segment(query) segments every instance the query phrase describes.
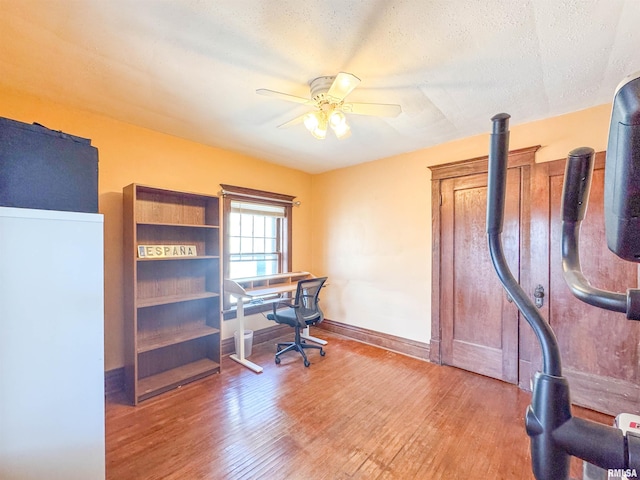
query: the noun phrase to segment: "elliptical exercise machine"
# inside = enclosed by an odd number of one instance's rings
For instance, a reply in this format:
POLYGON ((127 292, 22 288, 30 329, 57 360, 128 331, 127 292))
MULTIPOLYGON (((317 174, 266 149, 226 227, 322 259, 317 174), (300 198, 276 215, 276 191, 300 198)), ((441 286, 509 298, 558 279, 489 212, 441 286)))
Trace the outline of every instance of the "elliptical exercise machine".
MULTIPOLYGON (((525 416, 526 431, 530 438, 533 473, 537 480, 568 480, 570 457, 574 456, 615 474, 618 478, 632 478, 640 476, 640 433, 607 426, 572 416, 568 381, 562 376, 561 357, 555 334, 511 273, 505 258, 501 238, 505 199, 509 135, 509 114, 501 113, 492 118, 493 126, 490 143, 487 206, 487 228, 489 248, 494 267, 502 284, 535 333, 542 351, 543 369, 535 375, 531 402, 525 416)), ((617 88, 614 98, 605 167, 605 224, 608 248, 621 258, 640 264, 640 73, 624 80, 617 88)), ((564 277, 573 294, 579 299, 595 307, 626 313, 628 320, 640 320, 640 289, 629 289, 626 294, 605 291, 592 287, 582 273, 578 248, 580 225, 585 215, 594 163, 594 149, 583 147, 570 152, 567 160, 562 202, 562 257, 564 277)))

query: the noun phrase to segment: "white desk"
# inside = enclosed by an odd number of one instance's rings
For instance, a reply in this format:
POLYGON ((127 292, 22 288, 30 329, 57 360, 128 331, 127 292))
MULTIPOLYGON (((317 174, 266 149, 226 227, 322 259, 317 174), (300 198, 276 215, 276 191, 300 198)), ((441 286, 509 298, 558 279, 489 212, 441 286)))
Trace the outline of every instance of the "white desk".
MULTIPOLYGON (((231 359, 243 365, 257 373, 261 373, 263 368, 245 358, 244 339, 244 299, 252 300, 275 294, 279 295, 296 291, 298 280, 314 278, 309 272, 291 272, 287 273, 234 279, 225 279, 224 284, 225 293, 232 295, 237 298, 237 310, 239 345, 239 352, 230 355, 231 359)), ((308 325, 301 337, 305 339, 326 346, 326 341, 309 335, 308 325)))

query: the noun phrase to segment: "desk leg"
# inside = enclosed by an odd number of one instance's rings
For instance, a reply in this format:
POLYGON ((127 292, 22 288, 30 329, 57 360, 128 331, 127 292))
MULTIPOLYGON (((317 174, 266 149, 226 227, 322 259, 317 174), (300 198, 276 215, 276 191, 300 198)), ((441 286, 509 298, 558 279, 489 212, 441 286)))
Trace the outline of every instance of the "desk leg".
POLYGON ((308 325, 303 331, 301 334, 301 338, 317 343, 321 345, 325 345, 328 343, 326 340, 320 339, 310 335, 310 328, 308 325))
POLYGON ((244 312, 243 299, 238 297, 237 308, 238 332, 240 337, 239 346, 239 352, 230 355, 230 358, 257 373, 262 373, 263 368, 245 358, 244 337, 244 312))

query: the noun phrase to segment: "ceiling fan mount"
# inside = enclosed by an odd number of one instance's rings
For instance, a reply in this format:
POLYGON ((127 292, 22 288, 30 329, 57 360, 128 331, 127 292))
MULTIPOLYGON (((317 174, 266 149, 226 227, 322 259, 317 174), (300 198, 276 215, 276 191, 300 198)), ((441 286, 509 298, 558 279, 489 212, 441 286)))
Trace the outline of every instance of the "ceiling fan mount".
POLYGON ((334 76, 323 76, 315 78, 309 82, 311 98, 310 99, 266 89, 257 89, 256 93, 277 98, 288 101, 312 106, 316 108, 279 126, 278 128, 287 127, 304 122, 306 128, 318 139, 324 139, 329 126, 339 138, 347 138, 350 134, 350 129, 347 123, 344 113, 373 116, 395 117, 401 113, 400 105, 391 104, 357 103, 345 102, 345 98, 360 83, 360 79, 351 73, 341 72, 334 76))
POLYGON ((324 100, 336 77, 337 76, 322 76, 314 79, 309 82, 310 87, 311 97, 314 101, 318 102, 324 100))

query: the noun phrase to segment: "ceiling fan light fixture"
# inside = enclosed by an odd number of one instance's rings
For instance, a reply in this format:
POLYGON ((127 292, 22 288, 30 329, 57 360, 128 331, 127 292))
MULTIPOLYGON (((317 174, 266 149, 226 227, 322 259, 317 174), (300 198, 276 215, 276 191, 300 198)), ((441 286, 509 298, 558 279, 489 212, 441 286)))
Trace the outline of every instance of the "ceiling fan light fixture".
POLYGON ((308 131, 316 138, 321 140, 326 138, 327 131, 328 125, 328 121, 325 113, 321 111, 313 111, 315 112, 310 112, 303 117, 303 122, 308 131))
POLYGON ((331 115, 329 121, 330 124, 333 129, 337 128, 341 126, 342 125, 346 124, 346 118, 344 114, 342 112, 338 110, 334 110, 331 115))
POLYGON ((312 131, 311 130, 312 135, 316 138, 322 140, 326 138, 327 131, 326 126, 323 130, 320 126, 312 131))
POLYGON ((323 113, 319 111, 310 112, 303 117, 303 122, 308 131, 317 139, 322 139, 326 138, 327 130, 328 123, 326 117, 323 113))
POLYGON ((332 124, 332 128, 338 139, 343 139, 348 138, 351 134, 351 130, 347 123, 345 122, 336 128, 332 124))
POLYGON ((310 112, 304 116, 303 122, 306 128, 311 132, 312 132, 320 125, 320 121, 318 117, 317 112, 310 112))
POLYGON ((316 110, 298 116, 293 119, 278 126, 278 128, 282 128, 303 123, 307 129, 315 138, 324 139, 329 127, 333 130, 338 139, 350 137, 351 131, 344 113, 371 116, 396 117, 402 112, 401 105, 393 104, 361 103, 345 103, 344 98, 360 84, 360 79, 351 73, 341 72, 334 76, 324 76, 313 79, 309 82, 311 99, 266 89, 257 89, 256 93, 306 105, 314 105, 316 110))
POLYGON ((349 126, 346 121, 344 113, 336 109, 331 115, 329 120, 329 124, 332 129, 336 135, 338 139, 346 138, 351 135, 351 130, 349 126))

